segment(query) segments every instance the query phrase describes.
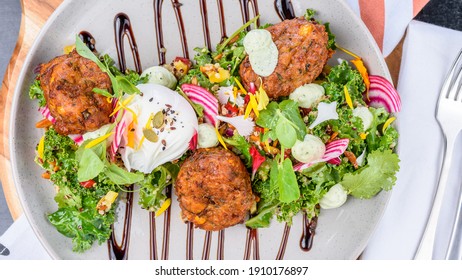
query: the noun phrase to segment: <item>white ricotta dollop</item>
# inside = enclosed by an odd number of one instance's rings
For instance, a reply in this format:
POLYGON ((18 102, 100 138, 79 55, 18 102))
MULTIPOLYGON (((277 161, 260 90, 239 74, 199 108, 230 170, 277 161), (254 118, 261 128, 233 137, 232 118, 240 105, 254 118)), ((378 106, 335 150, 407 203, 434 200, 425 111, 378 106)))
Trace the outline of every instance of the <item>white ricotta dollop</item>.
POLYGON ((353 111, 353 116, 359 117, 362 121, 363 123, 364 131, 368 130, 370 127, 373 121, 373 116, 372 114, 367 107, 356 107, 353 111))
POLYGON ((317 105, 324 95, 325 91, 323 87, 319 85, 314 83, 309 83, 311 84, 306 84, 301 86, 296 89, 289 95, 289 99, 296 101, 301 108, 311 108, 317 105))
POLYGON ((249 56, 249 60, 252 68, 255 73, 260 76, 265 77, 271 75, 276 67, 278 62, 278 51, 277 47, 272 40, 272 37, 270 32, 264 29, 256 29, 248 32, 243 41, 243 43, 245 50, 249 56))
POLYGON ((162 85, 171 89, 175 89, 177 82, 177 80, 175 76, 169 71, 165 68, 161 66, 152 66, 154 67, 147 68, 141 75, 141 77, 148 75, 149 78, 148 83, 162 85))
POLYGON ((137 86, 143 95, 136 95, 133 99, 127 106, 130 110, 126 110, 126 115, 130 116, 132 111, 137 115, 137 123, 135 129, 135 147, 132 148, 126 145, 127 141, 126 137, 122 140, 120 152, 124 163, 128 170, 134 169, 147 174, 152 172, 153 169, 162 164, 179 158, 188 150, 190 141, 194 134, 198 129, 198 121, 194 110, 188 102, 188 101, 176 92, 164 86, 153 84, 142 84, 137 86), (164 110, 164 125, 160 128, 152 128, 154 132, 158 135, 158 140, 153 142, 143 137, 143 130, 152 118, 152 116, 164 110))
POLYGON ((198 130, 198 148, 208 148, 217 146, 219 142, 216 134, 215 129, 211 124, 205 123, 203 123, 199 125, 198 130))
POLYGON ((340 183, 338 183, 330 188, 328 192, 321 198, 319 203, 322 209, 330 209, 337 208, 341 206, 346 202, 347 198, 347 193, 343 187, 340 183))
POLYGON ((293 147, 291 148, 291 152, 294 158, 299 161, 303 163, 310 163, 314 161, 318 160, 322 158, 324 154, 326 149, 324 144, 321 139, 316 136, 309 134, 307 134, 304 139, 304 141, 297 140, 293 147))

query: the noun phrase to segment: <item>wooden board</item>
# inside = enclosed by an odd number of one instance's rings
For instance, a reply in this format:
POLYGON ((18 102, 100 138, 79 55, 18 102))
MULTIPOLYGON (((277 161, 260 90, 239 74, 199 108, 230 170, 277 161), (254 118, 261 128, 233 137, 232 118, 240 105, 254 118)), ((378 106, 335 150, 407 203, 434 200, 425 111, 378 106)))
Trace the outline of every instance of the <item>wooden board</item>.
MULTIPOLYGON (((11 59, 6 71, 0 94, 0 177, 8 206, 13 218, 15 220, 22 214, 22 210, 13 181, 11 167, 9 151, 9 132, 10 110, 13 96, 17 80, 26 56, 30 48, 41 28, 52 13, 64 0, 21 0, 22 10, 22 15, 21 26, 18 40, 11 59)), ((401 55, 402 41, 395 50, 386 60, 394 82, 396 83, 398 77, 401 55)))
POLYGON ((13 218, 16 219, 21 215, 22 211, 13 181, 10 162, 9 147, 9 133, 10 111, 14 92, 19 74, 26 56, 31 46, 43 25, 56 8, 61 4, 63 0, 21 0, 22 12, 21 26, 16 45, 10 62, 6 70, 0 93, 0 177, 8 206, 13 218))

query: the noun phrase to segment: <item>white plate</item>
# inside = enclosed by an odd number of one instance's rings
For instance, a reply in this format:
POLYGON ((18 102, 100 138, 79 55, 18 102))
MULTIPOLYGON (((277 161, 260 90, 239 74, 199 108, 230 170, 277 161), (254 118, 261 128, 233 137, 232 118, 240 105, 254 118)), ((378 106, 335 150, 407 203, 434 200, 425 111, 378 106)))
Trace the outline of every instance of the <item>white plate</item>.
MULTIPOLYGON (((114 41, 114 17, 121 12, 127 14, 130 19, 137 43, 143 69, 159 63, 155 27, 154 0, 125 1, 121 0, 68 0, 60 6, 45 25, 29 53, 19 78, 12 109, 10 146, 15 184, 26 215, 42 243, 53 258, 62 259, 108 259, 108 245, 96 246, 82 254, 72 252, 71 239, 64 237, 47 221, 46 214, 56 211, 57 207, 54 201, 54 189, 50 182, 41 178, 42 169, 34 163, 35 149, 42 132, 35 128, 35 124, 41 117, 37 110, 37 102, 29 99, 27 91, 34 78, 33 68, 61 54, 64 46, 74 44, 75 35, 84 30, 90 32, 96 40, 96 47, 99 52, 108 54, 117 61, 117 54, 114 41)), ((339 209, 321 211, 312 250, 306 253, 300 249, 299 243, 302 232, 302 219, 300 215, 295 218, 291 229, 284 259, 356 259, 364 248, 386 206, 390 193, 382 192, 371 200, 358 200, 350 197, 347 203, 339 209)), ((338 44, 360 55, 363 59, 371 74, 380 75, 390 78, 386 65, 374 40, 361 20, 340 0, 314 0, 310 1, 292 0, 295 15, 302 16, 307 8, 314 8, 318 13, 316 17, 323 22, 330 22, 332 31, 336 36, 338 44)), ((227 36, 244 23, 240 3, 254 2, 245 0, 228 0, 224 1, 207 0, 209 30, 214 47, 220 39, 221 35, 217 3, 223 2, 227 36)), ((129 259, 148 259, 150 255, 149 244, 149 225, 148 214, 137 205, 135 195, 129 252, 129 259)), ((202 24, 200 1, 182 1, 181 9, 190 57, 194 56, 193 47, 205 45, 202 24)), ((162 14, 163 33, 167 61, 183 54, 177 22, 172 1, 163 1, 162 14)), ((186 255, 186 242, 187 226, 180 220, 178 203, 173 199, 172 209, 169 259, 184 259, 186 255)), ((259 230, 260 252, 261 259, 275 259, 285 225, 273 221, 271 228, 259 230)), ((246 236, 246 228, 241 224, 225 230, 224 259, 243 259, 246 236)), ((280 21, 273 1, 261 0, 257 2, 262 23, 276 23, 280 21)), ((204 230, 194 230, 194 259, 201 259, 204 238, 204 230)), ((163 218, 159 217, 157 224, 158 248, 162 247, 162 232, 163 218)), ((217 237, 216 231, 212 236, 210 259, 216 259, 217 237)), ((127 64, 129 68, 135 67, 126 43, 127 64)), ((254 11, 250 8, 250 19, 254 11)))

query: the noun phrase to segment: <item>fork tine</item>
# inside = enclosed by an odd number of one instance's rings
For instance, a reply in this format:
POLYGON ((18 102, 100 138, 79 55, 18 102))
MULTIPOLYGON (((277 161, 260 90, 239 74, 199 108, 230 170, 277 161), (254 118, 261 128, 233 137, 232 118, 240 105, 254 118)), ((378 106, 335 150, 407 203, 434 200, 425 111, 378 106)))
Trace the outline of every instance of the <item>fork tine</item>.
POLYGON ((456 59, 450 69, 452 69, 446 78, 442 88, 441 91, 442 94, 445 93, 445 98, 450 99, 456 100, 456 95, 457 91, 452 90, 454 85, 458 79, 460 83, 460 81, 462 67, 461 69, 462 55, 462 49, 461 49, 456 59))
POLYGON ((454 100, 458 100, 460 96, 461 95, 459 95, 462 83, 462 64, 461 67, 458 68, 458 71, 455 79, 450 90, 449 96, 454 96, 454 100))

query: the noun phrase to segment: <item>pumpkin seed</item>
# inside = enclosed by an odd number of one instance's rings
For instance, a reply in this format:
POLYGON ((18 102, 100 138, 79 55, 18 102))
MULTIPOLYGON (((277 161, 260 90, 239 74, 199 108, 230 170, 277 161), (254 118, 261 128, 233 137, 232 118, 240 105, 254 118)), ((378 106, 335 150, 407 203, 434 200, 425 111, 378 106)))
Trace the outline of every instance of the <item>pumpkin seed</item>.
POLYGON ((146 139, 151 142, 156 143, 158 140, 158 136, 153 130, 148 128, 149 129, 144 128, 146 129, 143 129, 143 134, 146 139))
POLYGON ((164 115, 162 111, 160 111, 156 113, 152 119, 152 125, 153 127, 158 129, 159 128, 163 125, 164 121, 164 115))

